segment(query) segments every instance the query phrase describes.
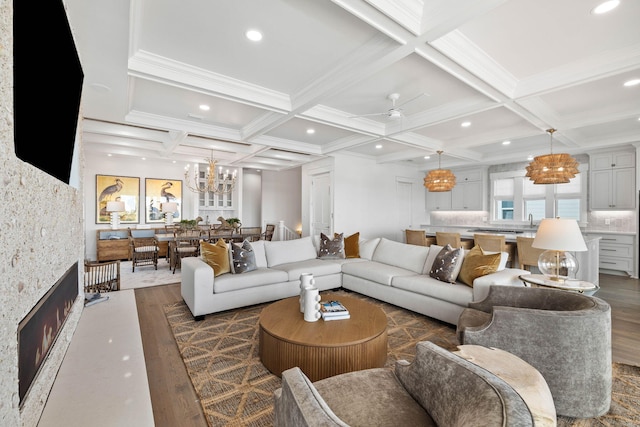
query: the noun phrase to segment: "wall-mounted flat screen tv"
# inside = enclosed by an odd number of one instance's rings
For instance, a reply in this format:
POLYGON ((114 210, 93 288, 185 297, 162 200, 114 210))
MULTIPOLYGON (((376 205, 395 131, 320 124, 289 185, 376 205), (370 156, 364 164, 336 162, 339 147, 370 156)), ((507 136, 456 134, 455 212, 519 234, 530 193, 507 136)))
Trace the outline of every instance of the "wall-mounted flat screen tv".
POLYGON ((35 4, 24 0, 14 0, 13 32, 14 40, 14 144, 17 157, 68 184, 70 179, 84 75, 62 0, 49 0, 35 4))

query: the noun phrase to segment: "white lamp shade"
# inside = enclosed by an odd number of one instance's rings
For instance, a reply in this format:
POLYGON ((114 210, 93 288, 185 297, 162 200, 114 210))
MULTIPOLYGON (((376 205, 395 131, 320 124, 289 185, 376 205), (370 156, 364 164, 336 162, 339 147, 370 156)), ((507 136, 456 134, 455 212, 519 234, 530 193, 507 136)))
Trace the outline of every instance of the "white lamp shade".
POLYGON ((108 201, 106 207, 106 211, 109 212, 121 212, 125 211, 125 203, 121 201, 108 201))
POLYGON ((178 211, 177 203, 173 202, 167 202, 161 204, 161 211, 165 213, 174 213, 178 211))
POLYGON ((542 220, 538 228, 533 242, 532 247, 541 249, 561 251, 587 251, 587 249, 583 236, 575 219, 548 218, 542 220))

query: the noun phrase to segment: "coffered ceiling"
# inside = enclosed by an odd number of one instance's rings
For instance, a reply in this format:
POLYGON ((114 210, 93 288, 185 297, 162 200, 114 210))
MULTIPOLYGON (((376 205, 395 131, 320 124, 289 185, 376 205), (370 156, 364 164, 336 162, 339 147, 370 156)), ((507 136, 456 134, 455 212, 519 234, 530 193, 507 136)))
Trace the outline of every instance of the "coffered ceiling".
POLYGON ((526 161, 528 156, 550 152, 548 128, 555 128, 553 151, 577 154, 600 148, 640 143, 640 85, 625 87, 624 82, 640 78, 640 0, 621 0, 618 8, 599 16, 590 12, 601 0, 221 0, 207 1, 185 0, 67 0, 67 8, 85 75, 82 104, 83 136, 87 152, 192 162, 214 155, 222 164, 280 171, 342 151, 384 162, 410 164, 423 171, 437 166, 436 150, 443 150, 442 166, 453 167, 526 161), (257 43, 244 36, 249 29, 259 30, 264 37, 257 43), (395 102, 401 112, 389 112, 395 102), (211 107, 207 112, 199 109, 201 103, 211 107), (397 101, 388 98, 397 93, 397 101))

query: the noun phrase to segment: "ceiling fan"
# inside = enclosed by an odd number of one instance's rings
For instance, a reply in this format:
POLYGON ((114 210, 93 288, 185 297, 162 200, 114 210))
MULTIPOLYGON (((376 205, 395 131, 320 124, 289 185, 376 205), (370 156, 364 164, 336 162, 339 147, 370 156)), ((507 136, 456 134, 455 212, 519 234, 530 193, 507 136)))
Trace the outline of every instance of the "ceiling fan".
POLYGON ((403 118, 402 107, 414 101, 423 96, 428 96, 428 93, 422 93, 411 99, 399 105, 396 105, 398 100, 400 97, 400 93, 392 93, 387 96, 387 99, 391 100, 392 104, 391 108, 386 111, 379 113, 375 113, 362 115, 350 116, 350 118, 354 118, 374 116, 385 116, 389 119, 396 120, 403 118))

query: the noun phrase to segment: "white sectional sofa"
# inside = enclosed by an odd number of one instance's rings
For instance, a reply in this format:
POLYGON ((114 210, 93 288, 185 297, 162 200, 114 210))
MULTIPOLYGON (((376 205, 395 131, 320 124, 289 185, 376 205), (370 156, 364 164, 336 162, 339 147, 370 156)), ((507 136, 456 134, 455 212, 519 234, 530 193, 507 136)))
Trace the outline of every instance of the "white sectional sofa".
POLYGON ((258 269, 240 274, 224 274, 214 277, 213 269, 200 258, 190 257, 182 259, 181 295, 196 319, 202 319, 207 314, 299 295, 300 275, 304 273, 313 273, 316 286, 322 291, 341 287, 456 325, 459 315, 469 302, 481 300, 486 296, 490 285, 524 286, 518 276, 529 272, 525 270, 507 268, 475 279, 472 287, 459 283, 442 282, 429 276, 431 264, 442 248, 435 245, 427 247, 399 243, 385 238, 361 239, 359 245, 359 258, 333 259, 317 259, 319 238, 307 237, 288 241, 259 241, 251 243, 258 269))

